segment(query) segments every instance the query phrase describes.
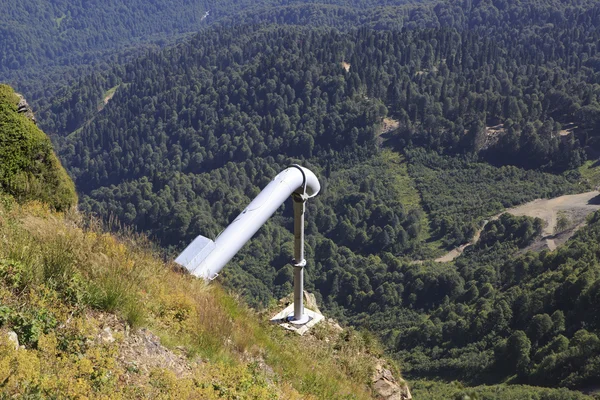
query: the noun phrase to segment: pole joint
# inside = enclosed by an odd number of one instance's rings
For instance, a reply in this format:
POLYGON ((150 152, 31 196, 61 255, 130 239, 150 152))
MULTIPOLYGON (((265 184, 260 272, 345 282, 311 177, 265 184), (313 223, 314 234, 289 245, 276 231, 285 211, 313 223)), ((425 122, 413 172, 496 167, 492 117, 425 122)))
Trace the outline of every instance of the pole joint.
POLYGON ((295 260, 294 259, 292 264, 294 268, 303 268, 305 267, 307 263, 306 259, 303 259, 298 262, 295 260))

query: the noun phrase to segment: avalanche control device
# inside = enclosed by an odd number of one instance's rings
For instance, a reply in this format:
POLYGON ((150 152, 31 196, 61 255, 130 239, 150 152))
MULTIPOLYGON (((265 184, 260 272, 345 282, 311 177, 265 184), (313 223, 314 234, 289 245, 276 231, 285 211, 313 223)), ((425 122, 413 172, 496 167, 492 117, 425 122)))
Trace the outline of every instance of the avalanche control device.
POLYGON ((203 236, 199 236, 176 258, 175 262, 182 266, 195 276, 210 280, 214 279, 223 268, 289 196, 293 197, 294 215, 294 313, 290 318, 290 322, 296 324, 305 324, 309 318, 304 314, 303 297, 303 270, 306 263, 304 256, 304 222, 305 202, 319 193, 320 189, 320 184, 314 173, 307 169, 298 165, 292 165, 277 175, 237 217, 214 241, 203 236))

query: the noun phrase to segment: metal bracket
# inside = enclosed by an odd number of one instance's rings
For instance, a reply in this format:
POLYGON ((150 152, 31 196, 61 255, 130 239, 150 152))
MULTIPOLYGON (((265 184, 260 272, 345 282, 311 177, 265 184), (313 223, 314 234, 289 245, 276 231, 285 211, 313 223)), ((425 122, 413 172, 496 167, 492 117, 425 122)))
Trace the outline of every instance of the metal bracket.
POLYGON ((302 193, 299 193, 295 192, 291 195, 294 197, 294 201, 296 201, 296 196, 294 195, 299 195, 302 200, 302 201, 306 201, 308 199, 308 195, 306 193, 306 187, 307 181, 305 173, 303 169, 300 165, 296 164, 293 164, 288 167, 293 168, 291 167, 296 168, 301 172, 303 178, 303 182, 301 186, 302 188, 302 193))
POLYGON ((295 260, 292 260, 292 263, 293 267, 299 268, 303 268, 305 267, 307 263, 306 259, 304 259, 299 262, 300 263, 295 263, 295 260))
POLYGON ((309 198, 305 191, 304 193, 293 193, 292 196, 294 202, 305 203, 309 198))

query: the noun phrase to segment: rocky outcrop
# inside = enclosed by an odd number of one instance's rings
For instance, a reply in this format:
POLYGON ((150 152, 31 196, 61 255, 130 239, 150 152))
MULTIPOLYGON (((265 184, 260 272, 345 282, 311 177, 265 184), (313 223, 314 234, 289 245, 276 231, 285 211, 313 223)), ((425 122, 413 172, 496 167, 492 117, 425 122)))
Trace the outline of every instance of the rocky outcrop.
POLYGON ((35 117, 32 109, 22 95, 18 93, 14 93, 19 97, 19 101, 17 107, 18 107, 17 111, 23 114, 29 119, 35 123, 36 123, 36 119, 35 117))
MULTIPOLYGON (((371 388, 375 393, 375 398, 383 400, 411 400, 412 398, 407 382, 400 377, 396 378, 389 368, 384 367, 388 365, 388 361, 374 355, 371 359, 375 366, 375 370, 372 376, 371 383, 371 388)), ((329 318, 325 318, 325 323, 329 334, 321 332, 316 337, 324 342, 329 343, 342 333, 344 330, 335 319, 329 318)), ((304 291, 304 307, 320 313, 314 294, 304 291)), ((287 306, 293 303, 293 293, 279 300, 280 304, 287 306)))
POLYGON ((14 349, 17 350, 19 350, 20 346, 19 345, 18 335, 13 331, 9 331, 6 335, 7 335, 8 341, 14 345, 14 349))
POLYGON ((413 398, 406 382, 400 378, 396 379, 390 370, 385 368, 380 364, 378 364, 372 378, 372 386, 377 395, 377 398, 387 400, 408 400, 413 398))
POLYGON ((129 370, 134 370, 146 374, 156 368, 168 369, 178 378, 188 377, 190 375, 192 368, 185 355, 176 353, 162 345, 160 339, 148 329, 143 328, 126 336, 123 341, 119 344, 119 361, 129 370))
POLYGON ((123 321, 111 314, 101 313, 90 314, 90 318, 100 322, 96 336, 96 343, 103 345, 115 345, 119 349, 117 361, 129 372, 123 379, 131 383, 137 379, 141 379, 148 376, 155 369, 165 369, 171 371, 178 378, 184 378, 189 377, 194 363, 198 363, 202 360, 189 361, 184 353, 183 348, 179 348, 174 351, 163 346, 159 337, 146 328, 142 328, 134 331, 123 321))
MULTIPOLYGON (((305 290, 304 293, 304 307, 316 312, 321 313, 318 307, 316 299, 314 294, 310 293, 305 290)), ((285 306, 287 306, 293 303, 293 293, 291 293, 285 297, 280 299, 279 303, 285 306)))

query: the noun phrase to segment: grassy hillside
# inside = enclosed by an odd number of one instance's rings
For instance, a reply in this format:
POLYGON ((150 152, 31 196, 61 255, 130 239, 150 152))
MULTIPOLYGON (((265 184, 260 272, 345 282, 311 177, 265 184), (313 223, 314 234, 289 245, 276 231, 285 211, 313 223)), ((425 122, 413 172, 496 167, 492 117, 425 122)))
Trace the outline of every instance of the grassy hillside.
POLYGON ((173 264, 161 261, 145 237, 124 234, 119 237, 104 233, 96 222, 76 212, 72 207, 77 201, 73 184, 55 156, 49 139, 33 122, 17 112, 18 97, 9 86, 1 85, 0 91, 0 300, 0 399, 11 397, 52 398, 242 398, 261 399, 338 398, 367 399, 374 397, 373 375, 377 367, 387 366, 398 373, 397 367, 382 359, 378 344, 370 335, 342 329, 331 323, 324 323, 304 338, 267 323, 273 308, 258 316, 215 283, 209 287, 202 281, 181 273, 173 264), (10 339, 16 335, 17 343, 10 339))
POLYGON ((56 214, 37 201, 21 206, 8 197, 3 197, 0 203, 0 330, 0 380, 4 395, 56 396, 106 398, 172 398, 180 396, 198 398, 250 398, 254 399, 337 398, 372 399, 370 384, 376 363, 382 363, 376 343, 369 336, 352 331, 339 331, 326 322, 320 325, 311 336, 299 337, 267 323, 268 315, 257 315, 215 284, 208 286, 202 281, 174 270, 173 265, 159 260, 143 238, 137 236, 117 237, 104 233, 76 213, 56 214), (24 347, 16 350, 5 334, 6 330, 13 330, 24 347))
POLYGON ((9 193, 20 201, 36 199, 46 202, 58 210, 64 210, 76 204, 77 199, 73 183, 54 154, 50 140, 32 121, 18 111, 19 98, 9 86, 0 84, 0 161, 0 192, 9 193))

